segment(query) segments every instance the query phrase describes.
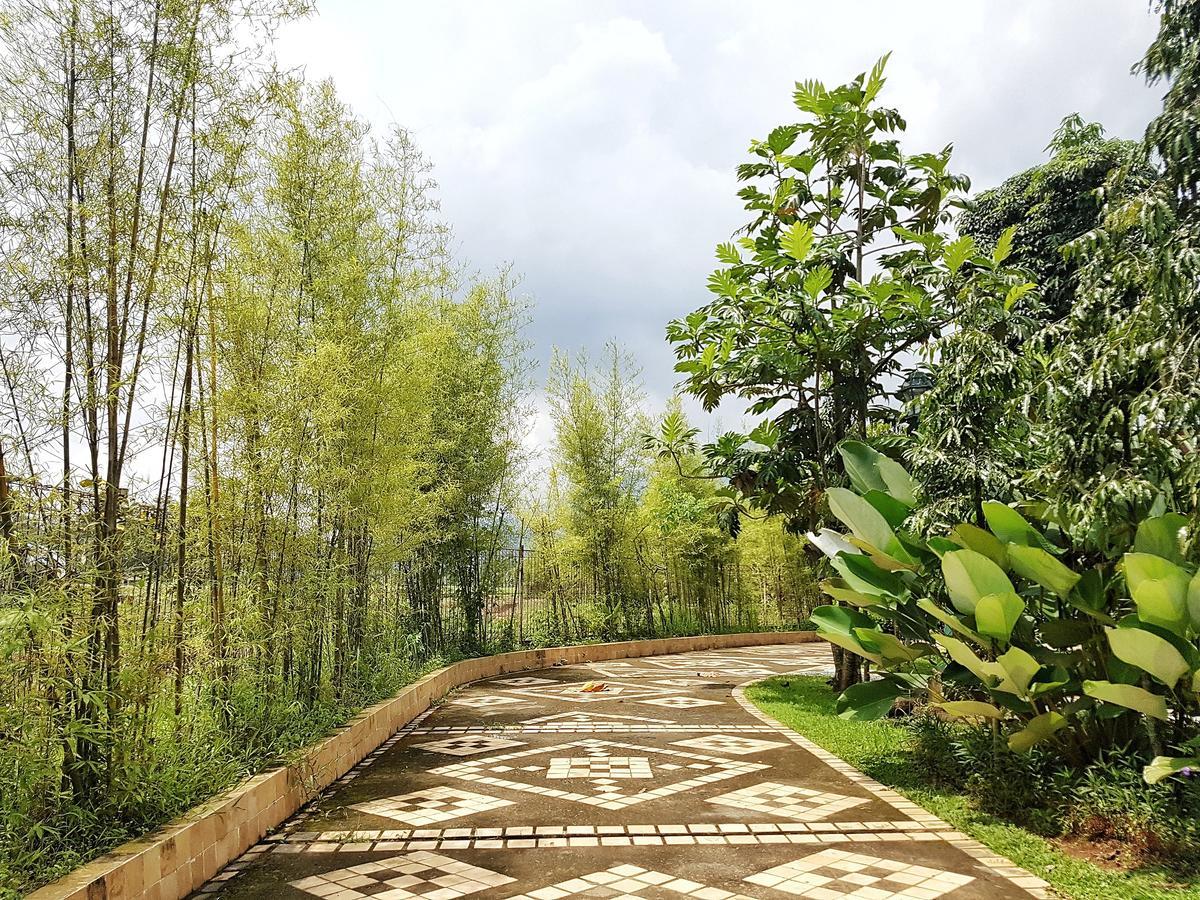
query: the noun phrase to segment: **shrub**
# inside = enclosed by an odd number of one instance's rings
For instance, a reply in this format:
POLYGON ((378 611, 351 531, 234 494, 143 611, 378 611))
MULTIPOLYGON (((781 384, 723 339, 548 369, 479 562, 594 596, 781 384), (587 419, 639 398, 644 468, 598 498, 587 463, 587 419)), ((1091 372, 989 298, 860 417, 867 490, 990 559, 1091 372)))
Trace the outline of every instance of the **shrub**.
POLYGON ((917 697, 951 716, 989 724, 993 737, 1017 753, 1041 744, 1079 770, 1121 746, 1155 757, 1142 771, 1148 784, 1200 768, 1195 746, 1200 700, 1200 576, 1185 558, 1186 518, 1163 508, 1139 525, 1131 552, 1109 556, 1100 550, 1076 546, 1052 520, 1039 529, 1013 507, 985 502, 979 506, 987 528, 965 523, 924 542, 903 527, 916 502, 916 485, 899 463, 858 442, 845 442, 839 448, 854 490, 834 487, 826 491, 831 511, 851 532, 844 535, 825 529, 809 538, 828 556, 839 577, 823 582, 823 591, 845 605, 820 607, 811 614, 824 638, 871 661, 881 677, 849 688, 839 697, 839 713, 866 719, 886 714, 898 697, 917 697))

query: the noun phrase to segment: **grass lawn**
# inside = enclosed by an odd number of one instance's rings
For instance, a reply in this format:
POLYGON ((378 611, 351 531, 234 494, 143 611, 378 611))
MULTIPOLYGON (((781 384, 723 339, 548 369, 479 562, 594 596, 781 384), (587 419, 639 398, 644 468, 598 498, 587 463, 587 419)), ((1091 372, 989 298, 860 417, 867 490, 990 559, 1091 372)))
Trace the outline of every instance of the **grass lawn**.
POLYGON ((1110 870, 1068 855, 1044 838, 973 808, 965 796, 925 783, 908 759, 911 737, 904 728, 888 720, 857 722, 837 718, 834 711, 835 697, 822 676, 782 676, 750 686, 745 695, 763 711, 881 783, 896 790, 986 846, 1049 882, 1062 896, 1090 900, 1200 900, 1200 878, 1181 883, 1169 873, 1148 868, 1132 872, 1110 870))

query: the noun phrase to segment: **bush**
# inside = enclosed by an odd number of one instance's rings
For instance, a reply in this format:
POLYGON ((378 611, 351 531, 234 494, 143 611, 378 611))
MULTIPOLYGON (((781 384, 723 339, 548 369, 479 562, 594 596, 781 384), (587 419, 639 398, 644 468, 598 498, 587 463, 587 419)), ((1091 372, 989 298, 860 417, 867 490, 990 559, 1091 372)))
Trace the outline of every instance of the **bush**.
POLYGON ((1186 779, 1155 785, 1146 784, 1140 773, 1148 758, 1129 750, 1112 750, 1081 770, 1065 767, 1058 755, 1036 749, 1024 754, 1014 754, 987 729, 956 723, 927 712, 915 715, 905 724, 914 736, 910 759, 928 784, 963 792, 976 808, 1045 836, 1119 842, 1122 863, 1135 866, 1153 862, 1194 874, 1200 854, 1200 779, 1186 779))
MULTIPOLYGON (((1131 548, 1109 535, 1097 546, 1078 546, 1052 518, 1039 529, 1013 507, 984 501, 979 507, 988 529, 965 523, 924 542, 903 527, 916 505, 916 485, 898 463, 859 442, 844 442, 839 448, 854 489, 829 488, 830 511, 851 530, 846 536, 827 529, 809 538, 828 555, 839 577, 823 582, 822 590, 845 605, 819 607, 812 615, 823 638, 872 662, 881 678, 850 687, 839 699, 839 712, 864 719, 887 714, 898 697, 928 702, 947 715, 990 724, 989 740, 1021 754, 1041 744, 1081 770, 1116 748, 1127 747, 1147 757, 1142 774, 1150 785, 1200 768, 1200 755, 1195 754, 1200 707, 1200 577, 1185 551, 1193 541, 1184 516, 1161 509, 1139 524, 1131 548)), ((997 752, 993 766, 1020 766, 1016 761, 1001 761, 997 752)))

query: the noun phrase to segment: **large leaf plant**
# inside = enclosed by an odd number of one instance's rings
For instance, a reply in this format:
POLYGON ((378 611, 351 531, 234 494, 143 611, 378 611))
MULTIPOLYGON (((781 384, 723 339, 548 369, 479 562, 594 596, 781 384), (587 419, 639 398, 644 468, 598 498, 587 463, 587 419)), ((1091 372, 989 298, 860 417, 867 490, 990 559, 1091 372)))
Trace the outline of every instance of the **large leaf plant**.
POLYGON ((1140 523, 1131 552, 1097 563, 1095 554, 1081 553, 1053 523, 1034 524, 1016 508, 992 501, 981 504, 987 528, 961 522, 945 535, 921 540, 904 526, 917 505, 917 486, 900 463, 862 443, 846 440, 839 447, 852 488, 834 487, 825 491, 830 510, 849 532, 824 529, 808 538, 828 556, 836 575, 821 586, 839 604, 819 607, 811 616, 823 638, 871 662, 877 677, 847 689, 839 698, 839 712, 849 718, 875 718, 889 713, 898 697, 916 697, 950 716, 985 723, 1017 753, 1040 743, 1053 744, 1072 762, 1084 763, 1109 747, 1134 744, 1153 750, 1155 757, 1143 775, 1151 783, 1200 765, 1197 749, 1200 708, 1200 574, 1185 556, 1186 517, 1161 508, 1140 523))

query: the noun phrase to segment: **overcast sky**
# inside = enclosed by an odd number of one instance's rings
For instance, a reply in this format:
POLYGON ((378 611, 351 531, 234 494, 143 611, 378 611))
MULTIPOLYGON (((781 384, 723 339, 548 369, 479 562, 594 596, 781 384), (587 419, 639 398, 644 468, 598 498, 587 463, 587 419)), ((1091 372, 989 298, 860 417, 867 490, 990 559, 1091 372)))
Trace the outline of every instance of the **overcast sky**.
MULTIPOLYGON (((1153 36, 1155 21, 1145 0, 841 0, 774 2, 675 0, 545 2, 428 0, 318 0, 318 16, 286 27, 277 48, 282 65, 303 67, 311 78, 331 77, 356 112, 382 129, 394 121, 410 130, 435 166, 444 215, 455 231, 461 257, 483 272, 511 261, 535 305, 531 339, 541 365, 553 347, 598 350, 607 338, 619 339, 640 361, 652 403, 660 406, 675 382, 664 324, 704 303, 714 247, 744 222, 733 171, 752 139, 798 117, 791 101, 793 83, 806 77, 841 84, 892 50, 883 103, 899 108, 910 124, 904 145, 909 153, 955 145, 955 167, 982 189, 1042 160, 1048 139, 1062 116, 1077 111, 1118 136, 1137 137, 1159 104, 1159 92, 1129 73, 1153 36)), ((543 421, 533 427, 532 439, 543 443, 548 434, 543 421)))

